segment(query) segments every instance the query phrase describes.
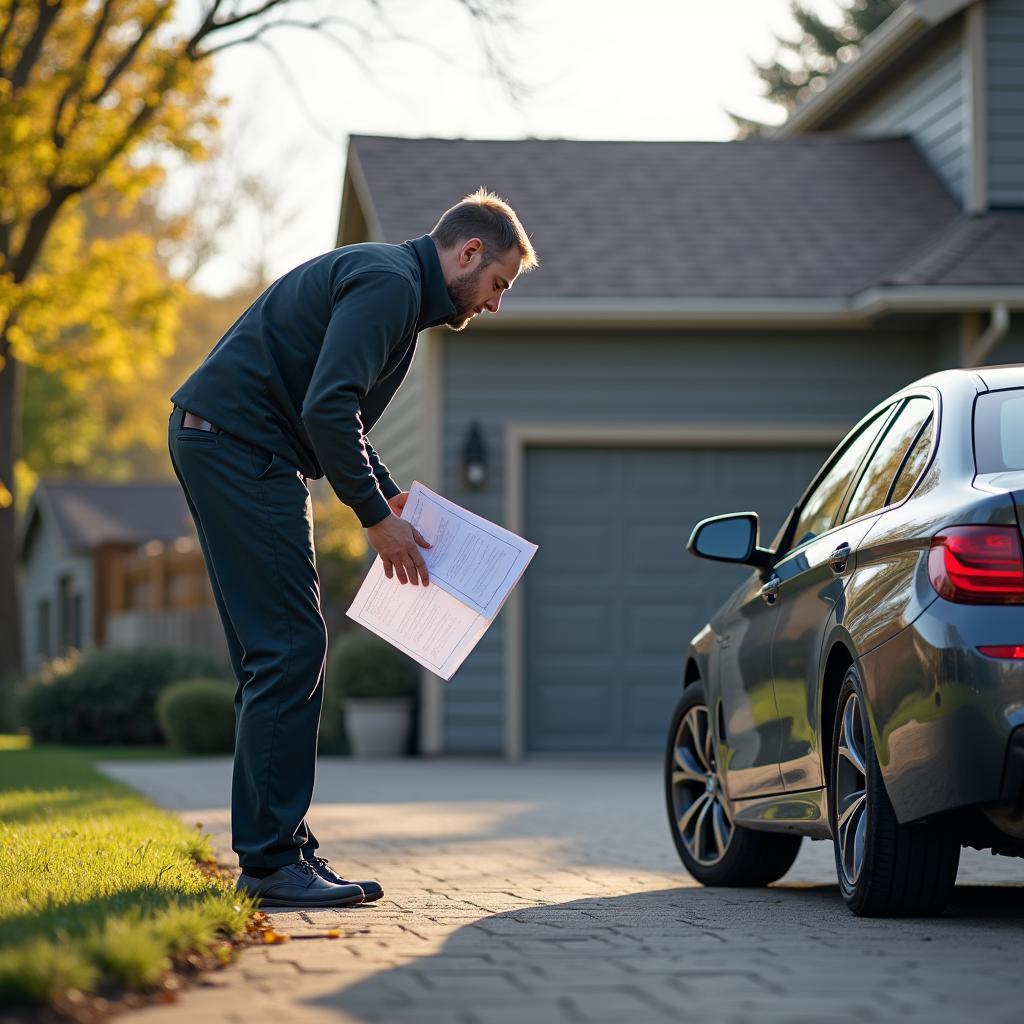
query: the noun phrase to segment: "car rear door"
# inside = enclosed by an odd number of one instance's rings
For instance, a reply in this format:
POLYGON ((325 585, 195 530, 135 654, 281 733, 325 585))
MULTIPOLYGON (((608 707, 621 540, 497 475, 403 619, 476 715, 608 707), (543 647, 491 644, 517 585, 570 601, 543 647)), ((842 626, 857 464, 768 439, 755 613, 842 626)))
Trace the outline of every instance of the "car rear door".
POLYGON ((824 784, 817 732, 819 719, 818 696, 819 661, 825 625, 841 600, 857 561, 857 549, 883 510, 893 479, 931 412, 931 400, 916 396, 899 400, 876 414, 849 444, 823 485, 838 497, 828 517, 828 502, 822 502, 818 516, 806 502, 794 535, 798 542, 774 568, 778 578, 778 612, 772 644, 773 685, 780 714, 780 766, 786 790, 812 789, 824 784), (813 528, 801 543, 803 523, 813 528))

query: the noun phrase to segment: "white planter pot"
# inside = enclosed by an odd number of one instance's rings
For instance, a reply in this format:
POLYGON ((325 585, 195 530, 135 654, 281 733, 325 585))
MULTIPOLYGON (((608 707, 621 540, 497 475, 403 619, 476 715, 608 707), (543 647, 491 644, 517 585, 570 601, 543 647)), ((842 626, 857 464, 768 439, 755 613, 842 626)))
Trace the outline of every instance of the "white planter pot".
POLYGON ((395 757, 404 755, 411 727, 414 698, 381 699, 373 698, 346 698, 343 703, 346 729, 353 755, 359 757, 395 757))

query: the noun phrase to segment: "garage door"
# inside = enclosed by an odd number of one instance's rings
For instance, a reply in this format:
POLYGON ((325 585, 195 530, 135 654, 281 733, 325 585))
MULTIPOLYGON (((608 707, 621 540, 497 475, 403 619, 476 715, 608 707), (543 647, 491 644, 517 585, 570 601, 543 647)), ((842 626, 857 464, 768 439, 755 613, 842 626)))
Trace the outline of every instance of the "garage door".
POLYGON ((762 514, 762 539, 766 544, 827 453, 821 450, 750 450, 530 448, 526 457, 526 535, 541 547, 525 578, 525 743, 530 752, 644 752, 660 749, 680 684, 683 657, 689 639, 742 580, 745 568, 698 560, 684 552, 693 523, 705 516, 752 509, 762 514))

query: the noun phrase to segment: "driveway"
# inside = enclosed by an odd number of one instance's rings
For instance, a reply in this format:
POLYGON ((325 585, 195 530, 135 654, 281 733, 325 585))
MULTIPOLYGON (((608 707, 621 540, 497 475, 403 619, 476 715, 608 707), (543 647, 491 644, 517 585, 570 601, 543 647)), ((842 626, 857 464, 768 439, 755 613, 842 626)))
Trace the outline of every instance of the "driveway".
MULTIPOLYGON (((118 1018, 125 1022, 385 1022, 393 1024, 558 1024, 661 1022, 820 1024, 843 1021, 1019 1022, 1024 931, 1024 862, 964 850, 956 899, 944 918, 929 920, 859 920, 847 912, 837 892, 830 844, 805 842, 798 861, 784 881, 766 890, 702 889, 684 873, 671 844, 662 803, 659 767, 654 761, 504 761, 456 758, 374 762, 321 758, 311 822, 326 854, 349 877, 379 877, 388 895, 376 905, 306 913, 274 911, 274 926, 292 941, 246 950, 235 965, 190 988, 175 1005, 148 1008, 118 1018)), ((220 859, 233 865, 228 833, 229 760, 105 764, 104 769, 213 834, 220 859)))

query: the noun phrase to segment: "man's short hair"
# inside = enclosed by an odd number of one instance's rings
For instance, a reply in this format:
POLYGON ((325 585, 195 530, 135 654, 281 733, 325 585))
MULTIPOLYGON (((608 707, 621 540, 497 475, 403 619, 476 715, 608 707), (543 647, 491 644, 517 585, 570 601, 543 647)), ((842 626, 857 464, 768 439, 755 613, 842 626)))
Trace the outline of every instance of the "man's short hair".
POLYGON ((484 246, 482 265, 486 266, 512 249, 517 247, 521 258, 520 271, 527 272, 538 265, 538 259, 526 232, 512 208, 494 193, 482 186, 444 213, 430 234, 440 249, 450 249, 471 238, 480 238, 484 246))

